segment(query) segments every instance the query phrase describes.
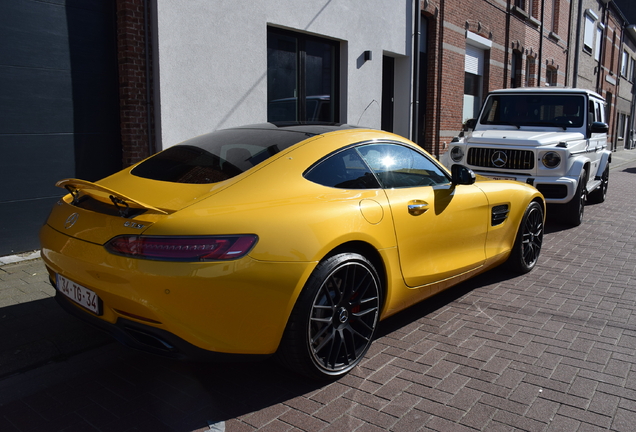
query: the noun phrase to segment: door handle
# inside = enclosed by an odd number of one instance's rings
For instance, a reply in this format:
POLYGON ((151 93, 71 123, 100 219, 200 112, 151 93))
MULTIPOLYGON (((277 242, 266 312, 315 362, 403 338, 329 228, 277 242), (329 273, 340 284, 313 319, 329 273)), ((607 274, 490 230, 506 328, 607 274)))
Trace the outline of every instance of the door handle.
POLYGON ((418 216, 424 213, 428 210, 428 203, 424 201, 420 200, 413 200, 408 203, 408 213, 414 216, 418 216))

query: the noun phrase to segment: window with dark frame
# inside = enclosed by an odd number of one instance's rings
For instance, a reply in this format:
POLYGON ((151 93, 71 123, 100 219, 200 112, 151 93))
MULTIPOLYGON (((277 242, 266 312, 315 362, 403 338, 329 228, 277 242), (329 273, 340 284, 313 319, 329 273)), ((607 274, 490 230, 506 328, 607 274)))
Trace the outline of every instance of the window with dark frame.
POLYGON ((526 60, 526 67, 525 72, 524 85, 525 87, 529 87, 533 85, 534 84, 533 80, 535 77, 536 72, 535 71, 535 67, 536 61, 535 57, 529 56, 528 56, 526 60))
POLYGON ((522 54, 519 50, 514 50, 512 55, 511 70, 511 83, 510 88, 516 88, 521 86, 522 70, 522 54))
POLYGON ((338 73, 339 45, 336 41, 300 33, 269 27, 267 40, 268 54, 267 82, 268 122, 293 121, 339 122, 338 73))
POLYGON ((549 86, 557 86, 557 79, 558 73, 556 68, 552 67, 547 67, 546 72, 546 84, 549 86))

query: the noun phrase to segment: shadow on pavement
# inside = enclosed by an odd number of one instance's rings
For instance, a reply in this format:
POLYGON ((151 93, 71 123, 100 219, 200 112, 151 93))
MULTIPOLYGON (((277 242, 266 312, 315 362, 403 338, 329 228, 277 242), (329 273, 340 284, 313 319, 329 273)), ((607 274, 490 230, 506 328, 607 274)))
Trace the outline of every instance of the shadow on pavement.
POLYGON ((112 341, 110 337, 88 326, 69 315, 61 309, 53 298, 46 298, 8 306, 0 308, 0 376, 0 380, 15 373, 24 372, 51 362, 63 361, 74 355, 100 346, 112 341))

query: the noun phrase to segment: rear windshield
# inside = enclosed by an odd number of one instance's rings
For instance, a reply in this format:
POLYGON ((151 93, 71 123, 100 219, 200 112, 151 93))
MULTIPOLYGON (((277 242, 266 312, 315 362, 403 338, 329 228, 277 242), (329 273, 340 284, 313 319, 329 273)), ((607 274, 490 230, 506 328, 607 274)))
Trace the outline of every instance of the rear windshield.
POLYGON ((134 168, 131 173, 136 176, 156 180, 178 183, 191 183, 195 184, 214 183, 229 179, 255 166, 281 151, 316 134, 304 130, 289 128, 264 128, 229 129, 218 131, 193 138, 157 154, 134 168))

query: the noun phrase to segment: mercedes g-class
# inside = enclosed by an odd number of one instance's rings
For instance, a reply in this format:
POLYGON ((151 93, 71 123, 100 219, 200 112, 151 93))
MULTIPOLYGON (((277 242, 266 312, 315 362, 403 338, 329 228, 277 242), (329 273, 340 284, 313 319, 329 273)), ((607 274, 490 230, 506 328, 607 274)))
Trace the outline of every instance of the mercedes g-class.
POLYGON ((453 140, 441 159, 442 163, 449 168, 454 164, 461 164, 470 168, 478 174, 495 179, 514 179, 533 185, 544 195, 547 203, 563 206, 562 216, 569 225, 578 226, 581 222, 586 201, 604 202, 608 186, 611 153, 607 148, 607 138, 608 126, 605 120, 605 100, 590 90, 565 88, 517 88, 492 91, 488 96, 478 118, 466 121, 466 135, 453 140))

